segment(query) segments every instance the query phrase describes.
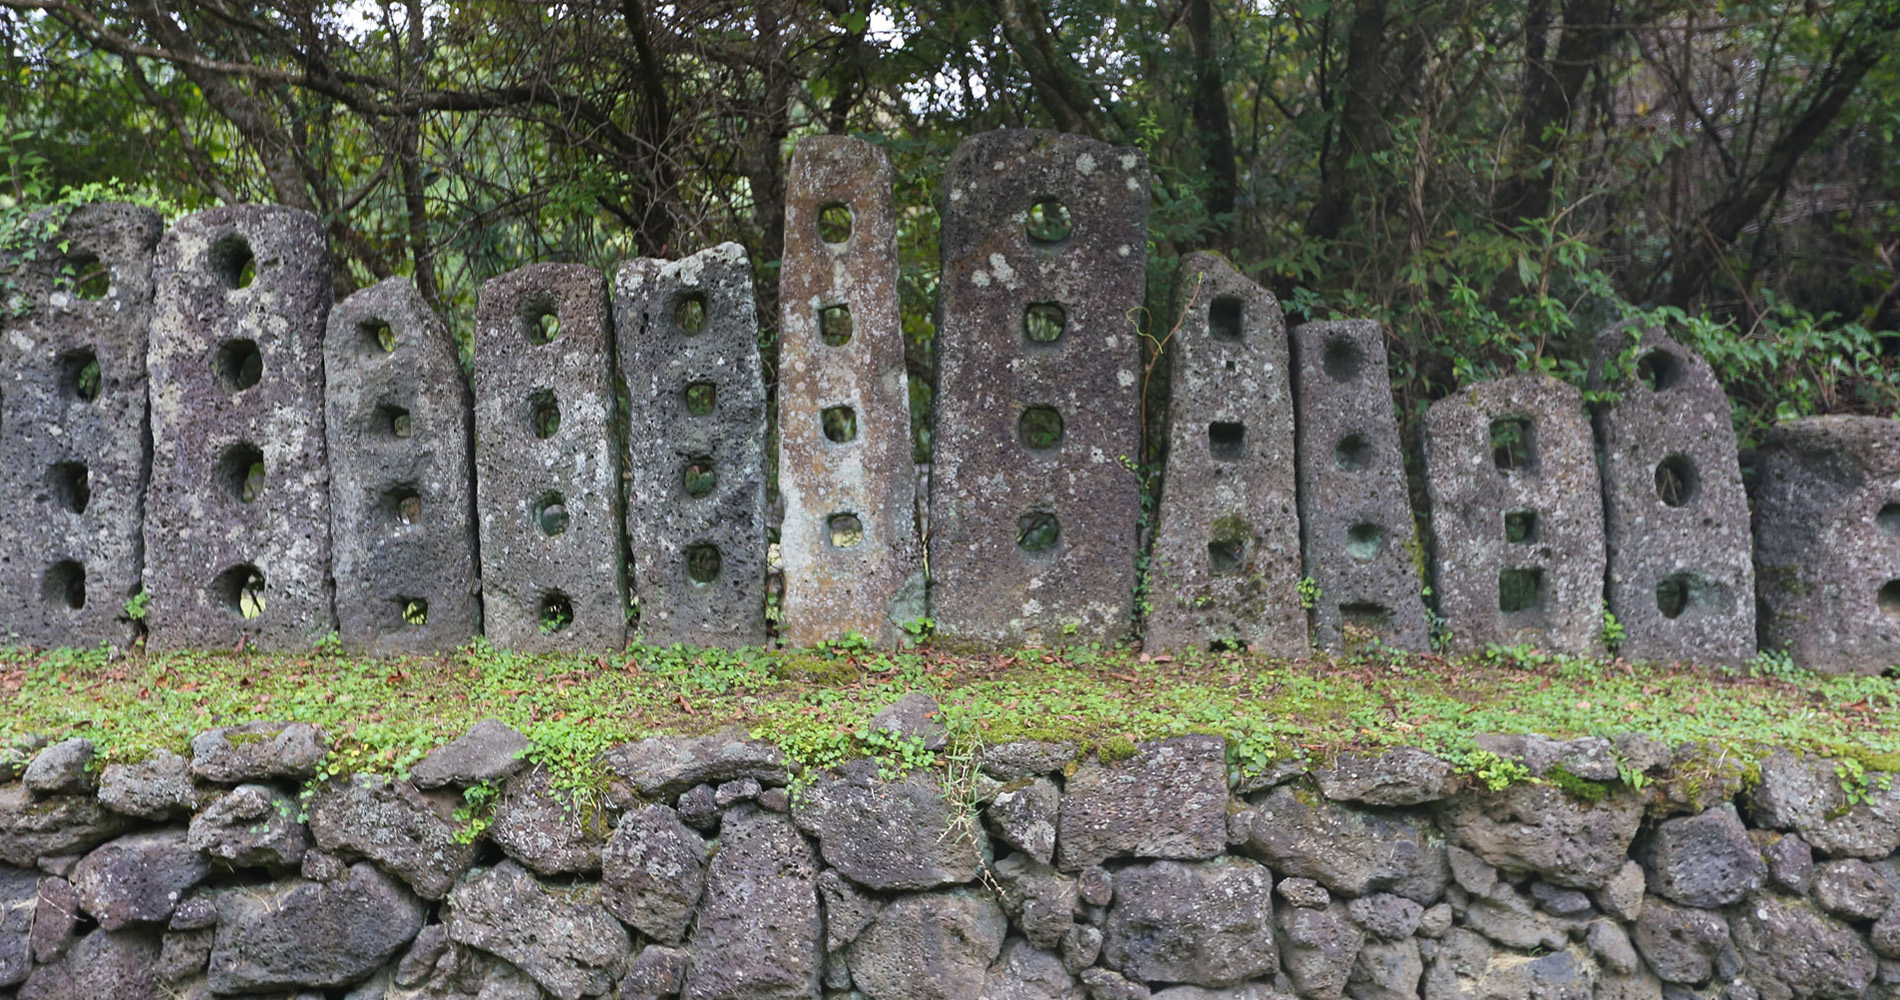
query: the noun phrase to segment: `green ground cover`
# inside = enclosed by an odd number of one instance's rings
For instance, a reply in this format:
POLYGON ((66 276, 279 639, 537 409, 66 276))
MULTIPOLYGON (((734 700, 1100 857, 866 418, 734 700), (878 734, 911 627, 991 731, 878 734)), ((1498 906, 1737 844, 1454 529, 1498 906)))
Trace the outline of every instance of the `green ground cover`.
POLYGON ((1232 766, 1243 771, 1289 757, 1322 758, 1337 750, 1408 744, 1432 750, 1478 775, 1510 777, 1471 741, 1476 733, 1535 732, 1561 737, 1641 731, 1675 745, 1692 740, 1740 764, 1781 745, 1852 757, 1870 770, 1900 770, 1900 679, 1817 677, 1768 660, 1737 670, 1579 660, 1506 649, 1467 659, 1396 655, 1374 648, 1356 656, 1291 662, 1232 652, 1173 658, 1096 647, 972 657, 925 648, 890 654, 849 643, 801 651, 638 649, 606 657, 530 657, 498 651, 479 640, 453 654, 382 659, 349 657, 332 648, 299 655, 243 653, 109 654, 103 651, 0 650, 0 748, 35 737, 88 736, 106 760, 133 760, 161 746, 183 753, 189 736, 203 729, 261 719, 293 719, 320 724, 335 747, 328 773, 368 770, 401 772, 424 753, 490 716, 505 720, 535 741, 534 757, 584 782, 600 749, 648 735, 700 733, 735 725, 778 743, 801 762, 820 765, 863 754, 882 754, 908 764, 953 764, 981 744, 1017 738, 1067 739, 1108 754, 1129 752, 1131 742, 1190 731, 1228 736, 1232 766), (943 760, 866 732, 872 714, 913 689, 937 696, 953 741, 943 760))

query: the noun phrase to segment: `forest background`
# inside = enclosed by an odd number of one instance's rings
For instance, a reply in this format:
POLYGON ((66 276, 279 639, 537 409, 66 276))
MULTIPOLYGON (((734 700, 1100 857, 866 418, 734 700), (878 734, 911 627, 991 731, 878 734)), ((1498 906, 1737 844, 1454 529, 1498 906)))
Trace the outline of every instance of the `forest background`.
POLYGON ((180 212, 230 202, 278 202, 318 213, 332 235, 338 295, 390 275, 409 275, 466 343, 481 282, 524 263, 562 259, 605 268, 632 256, 680 257, 730 238, 754 260, 768 385, 776 362, 777 289, 788 155, 799 136, 848 131, 885 146, 896 165, 904 315, 920 460, 928 456, 940 176, 960 138, 997 127, 1044 126, 1143 148, 1154 167, 1148 305, 1140 317, 1156 395, 1165 392, 1173 260, 1195 249, 1218 249, 1280 297, 1290 320, 1372 316, 1389 323, 1394 385, 1408 434, 1430 401, 1491 374, 1544 370, 1580 382, 1595 331, 1636 314, 1659 320, 1708 358, 1729 390, 1745 450, 1777 419, 1822 412, 1900 413, 1900 0, 1694 3, 1681 0, 710 0, 488 0, 0 0, 0 234, 39 206, 118 196, 180 212))

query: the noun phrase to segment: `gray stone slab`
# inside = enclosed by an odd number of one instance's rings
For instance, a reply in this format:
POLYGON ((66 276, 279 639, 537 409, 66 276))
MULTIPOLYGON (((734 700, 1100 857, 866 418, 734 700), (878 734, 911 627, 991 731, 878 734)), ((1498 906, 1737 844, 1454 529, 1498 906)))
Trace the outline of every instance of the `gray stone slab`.
POLYGON ((855 137, 826 135, 803 138, 794 151, 786 194, 785 251, 780 278, 779 490, 785 504, 780 543, 784 574, 782 637, 802 647, 856 633, 884 647, 903 638, 901 625, 924 614, 922 566, 915 511, 915 489, 902 323, 900 318, 892 167, 882 149, 855 137), (856 436, 842 444, 826 437, 824 414, 839 406, 854 413, 856 436), (846 221, 846 232, 834 231, 835 221, 846 221))
MULTIPOLYGON (((163 227, 156 212, 122 203, 78 207, 50 236, 0 265, 9 282, 7 335, 0 348, 5 374, 0 385, 0 505, 9 514, 9 526, 0 536, 0 625, 8 640, 43 646, 126 644, 136 633, 123 605, 142 588, 144 491, 148 452, 146 340, 152 309, 153 252, 163 227)), ((44 214, 28 225, 56 222, 44 214)))
POLYGON ((929 524, 932 613, 941 643, 981 646, 1118 640, 1130 631, 1140 495, 1137 480, 1121 463, 1139 459, 1141 371, 1135 321, 1144 292, 1149 172, 1143 153, 1079 136, 1012 128, 972 136, 959 143, 943 182, 939 366, 929 524))
POLYGON ((1388 371, 1384 327, 1375 321, 1324 321, 1296 326, 1290 334, 1298 417, 1300 514, 1305 572, 1319 588, 1312 614, 1316 645, 1336 653, 1345 650, 1348 624, 1395 649, 1424 652, 1430 645, 1422 591, 1424 561, 1411 508, 1388 371))
POLYGON ((1424 420, 1425 461, 1434 541, 1433 584, 1439 611, 1451 633, 1451 646, 1459 652, 1480 651, 1490 644, 1531 646, 1561 655, 1601 655, 1604 564, 1603 514, 1592 435, 1576 388, 1544 376, 1524 375, 1475 384, 1432 404, 1424 420))
POLYGON ((353 294, 331 310, 325 346, 326 420, 332 483, 331 516, 337 613, 341 638, 347 649, 383 654, 456 648, 480 631, 472 486, 469 467, 471 395, 448 330, 407 278, 392 278, 353 294))
POLYGON ((155 306, 148 347, 153 455, 145 528, 149 642, 154 648, 228 648, 242 638, 258 649, 303 649, 336 629, 332 606, 328 473, 324 432, 322 342, 333 293, 331 263, 321 220, 306 212, 280 206, 241 205, 208 210, 179 219, 158 245, 155 306))
POLYGON ((631 454, 627 527, 640 612, 638 639, 649 645, 683 644, 732 648, 761 645, 767 637, 764 613, 767 538, 764 517, 765 397, 750 265, 742 246, 729 242, 675 262, 648 258, 622 263, 615 280, 615 320, 619 333, 620 368, 630 399, 628 446, 631 454))
POLYGON ((1762 648, 1788 652, 1797 664, 1824 673, 1878 673, 1900 662, 1900 423, 1876 417, 1826 416, 1787 421, 1771 430, 1758 452, 1759 478, 1754 491, 1755 554, 1762 648))
POLYGON ((482 286, 478 307, 474 369, 476 489, 485 636, 500 647, 527 652, 615 650, 625 645, 627 611, 620 534, 620 449, 613 431, 615 401, 611 377, 612 340, 606 284, 602 274, 582 265, 541 262, 491 279, 482 286))
POLYGON ((1309 653, 1306 616, 1297 593, 1301 572, 1294 461, 1294 419, 1285 324, 1276 298, 1213 253, 1197 253, 1182 261, 1171 307, 1173 371, 1166 467, 1148 583, 1145 649, 1171 651, 1206 648, 1216 642, 1253 646, 1266 655, 1296 657, 1309 653))
POLYGON ((1599 333, 1591 366, 1590 388, 1614 390, 1618 398, 1596 411, 1596 425, 1601 446, 1609 606, 1625 630, 1619 654, 1630 659, 1738 663, 1754 657, 1756 641, 1752 534, 1728 399, 1707 362, 1656 328, 1618 324, 1599 333))

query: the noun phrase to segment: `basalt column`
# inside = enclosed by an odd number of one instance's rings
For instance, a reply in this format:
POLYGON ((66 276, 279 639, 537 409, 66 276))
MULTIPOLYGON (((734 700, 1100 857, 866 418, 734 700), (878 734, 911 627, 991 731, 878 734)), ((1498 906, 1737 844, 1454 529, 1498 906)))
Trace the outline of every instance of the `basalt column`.
POLYGON ((1074 135, 1016 129, 981 134, 960 142, 944 180, 939 355, 929 536, 932 614, 944 640, 971 645, 1108 641, 1126 634, 1131 612, 1140 487, 1123 462, 1139 460, 1139 356, 1135 318, 1144 288, 1149 174, 1143 154, 1074 135))
POLYGON ((785 252, 780 281, 779 489, 785 506, 780 542, 785 578, 783 638, 802 647, 856 633, 886 647, 901 638, 901 625, 923 614, 923 586, 916 522, 907 379, 897 291, 897 252, 890 162, 881 149, 859 139, 829 135, 802 139, 794 152, 786 197, 785 252))
POLYGON ((1489 644, 1534 646, 1561 655, 1601 655, 1604 564, 1603 518, 1592 436, 1576 388, 1544 376, 1520 376, 1473 385, 1430 406, 1424 421, 1425 460, 1434 540, 1434 589, 1455 650, 1480 651, 1489 644))
POLYGON ((767 543, 764 515, 765 398, 750 266, 742 246, 729 242, 676 262, 648 259, 625 262, 616 274, 615 293, 621 369, 631 406, 629 425, 630 471, 627 528, 640 611, 639 638, 644 644, 751 647, 765 642, 764 593, 767 543))
POLYGON ((471 397, 447 329, 407 278, 392 278, 353 294, 332 310, 325 344, 326 420, 332 476, 332 527, 337 614, 345 647, 379 654, 456 648, 480 629, 469 458, 471 397))
POLYGON ((263 650, 304 648, 337 629, 332 609, 329 488, 324 429, 322 343, 332 296, 332 271, 321 221, 309 213, 279 206, 228 206, 179 219, 160 244, 155 272, 156 297, 149 347, 153 460, 145 524, 149 641, 159 648, 228 648, 241 639, 263 650))
POLYGON ((1294 418, 1284 320, 1275 297, 1213 254, 1197 253, 1184 260, 1177 279, 1171 315, 1179 319, 1169 347, 1175 352, 1166 473, 1149 580, 1145 646, 1151 650, 1199 649, 1221 642, 1249 646, 1269 655, 1295 657, 1309 652, 1305 614, 1299 600, 1300 555, 1294 467, 1294 418))
POLYGON ((1598 335, 1590 382, 1593 389, 1613 389, 1617 397, 1599 410, 1595 420, 1602 448, 1609 607, 1625 630, 1619 653, 1629 659, 1740 663, 1754 656, 1756 649, 1752 537, 1728 399, 1706 362, 1656 328, 1614 326, 1598 335))
MULTIPOLYGON (((152 309, 153 251, 163 228, 156 212, 120 203, 79 207, 50 237, 0 265, 13 287, 15 313, 0 349, 5 375, 0 384, 0 508, 8 512, 8 527, 0 535, 0 624, 7 640, 49 647, 127 643, 135 632, 125 603, 142 589, 143 517, 147 447, 146 337, 152 309)), ((28 222, 30 227, 53 221, 43 214, 28 222)))
POLYGON ((1383 326, 1370 320, 1304 323, 1291 332, 1299 422, 1300 515, 1305 571, 1317 588, 1312 614, 1317 644, 1333 653, 1345 650, 1348 638, 1374 638, 1393 648, 1421 652, 1429 646, 1420 575, 1422 570, 1390 387, 1383 326))
POLYGON ((1900 662, 1900 424, 1876 417, 1827 416, 1791 420, 1772 429, 1759 452, 1760 478, 1755 490, 1754 532, 1761 643, 1765 649, 1787 652, 1798 665, 1824 673, 1880 673, 1900 662))
POLYGON ((478 308, 474 372, 477 496, 485 635, 499 647, 530 652, 615 650, 624 647, 627 612, 619 528, 619 446, 614 436, 609 309, 604 277, 583 265, 540 263, 493 278, 482 286, 478 308))

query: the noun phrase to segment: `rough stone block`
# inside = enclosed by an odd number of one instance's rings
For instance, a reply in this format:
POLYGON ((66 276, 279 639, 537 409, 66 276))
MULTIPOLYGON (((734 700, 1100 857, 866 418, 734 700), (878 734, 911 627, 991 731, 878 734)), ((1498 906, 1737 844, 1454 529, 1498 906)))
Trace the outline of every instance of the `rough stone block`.
POLYGON ((608 650, 624 647, 627 611, 620 537, 620 450, 613 432, 612 346, 606 283, 600 274, 582 265, 545 263, 525 267, 485 282, 479 297, 474 366, 476 488, 485 635, 499 647, 529 652, 608 650))
POLYGON ((865 141, 836 134, 803 138, 794 151, 786 196, 785 251, 780 280, 779 488, 785 510, 780 539, 785 578, 783 636, 791 645, 805 646, 855 633, 885 647, 902 639, 901 625, 924 614, 903 332, 900 318, 892 168, 883 150, 865 141), (827 415, 841 406, 855 415, 855 438, 839 443, 827 435, 827 415))
POLYGON ((1758 453, 1760 476, 1755 489, 1754 535, 1762 647, 1787 651, 1798 665, 1824 673, 1879 673, 1900 662, 1900 430, 1900 424, 1876 417, 1828 416, 1787 421, 1770 431, 1758 453))
POLYGON ((1391 648, 1422 652, 1430 646, 1420 576, 1424 569, 1405 478, 1404 460, 1391 394, 1383 325, 1372 321, 1333 321, 1302 324, 1290 334, 1299 420, 1298 435, 1300 516, 1305 572, 1319 588, 1312 612, 1316 645, 1335 653, 1345 650, 1347 626, 1369 633, 1391 648))
POLYGON ((455 648, 465 643, 480 627, 469 458, 471 397, 448 330, 406 278, 393 278, 351 295, 331 311, 325 345, 326 421, 332 481, 332 529, 337 615, 345 648, 381 654, 455 648))
MULTIPOLYGON (((0 264, 12 287, 7 337, 0 350, 5 376, 0 382, 0 503, 11 514, 9 528, 0 538, 0 628, 9 640, 47 647, 127 643, 136 631, 122 604, 141 589, 144 471, 149 457, 147 434, 146 336, 151 315, 153 252, 163 228, 157 213, 127 204, 93 204, 76 209, 50 236, 0 264)), ((42 213, 28 227, 56 221, 42 213)))
POLYGON ((1752 538, 1728 399, 1705 360, 1655 328, 1619 324, 1598 334, 1591 372, 1591 388, 1616 390, 1617 400, 1597 411, 1596 426, 1603 449, 1602 475, 1608 567, 1607 599, 1625 633, 1619 653, 1631 659, 1738 663, 1753 658, 1756 648, 1752 538))
POLYGON ((1424 421, 1425 463, 1435 546, 1433 568, 1439 610, 1451 632, 1453 649, 1463 652, 1482 650, 1489 644, 1528 645, 1562 655, 1600 655, 1604 566, 1603 516, 1592 435, 1577 389, 1544 376, 1519 376, 1473 385, 1430 406, 1424 421))
POLYGON ((735 648, 762 644, 767 636, 764 614, 767 541, 764 513, 765 398, 749 260, 738 243, 726 243, 677 262, 645 258, 622 264, 614 280, 620 367, 631 402, 628 438, 631 473, 626 525, 640 610, 639 640, 649 645, 686 644, 735 648))
POLYGON ((1131 616, 1139 487, 1121 461, 1139 459, 1140 354, 1132 316, 1144 296, 1149 173, 1142 153, 1077 136, 1015 128, 981 134, 960 142, 944 180, 938 386, 929 521, 932 613, 942 642, 978 645, 1112 641, 1126 634, 1131 616))
POLYGON ((333 293, 332 270, 322 223, 310 213, 280 206, 239 205, 206 210, 178 220, 158 246, 155 303, 148 345, 153 453, 145 523, 149 643, 156 648, 229 648, 241 638, 260 649, 303 649, 336 629, 332 603, 328 468, 324 432, 322 342, 333 293))
POLYGON ((1184 260, 1177 278, 1171 315, 1179 319, 1170 344, 1174 359, 1166 472, 1148 584, 1151 606, 1146 618, 1145 647, 1154 650, 1200 649, 1219 642, 1250 646, 1269 656, 1300 657, 1309 652, 1306 617, 1299 600, 1300 550, 1294 467, 1294 419, 1285 324, 1276 298, 1213 253, 1197 253, 1184 260))

